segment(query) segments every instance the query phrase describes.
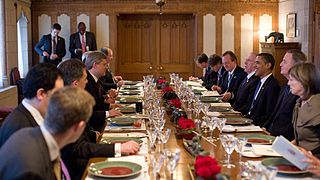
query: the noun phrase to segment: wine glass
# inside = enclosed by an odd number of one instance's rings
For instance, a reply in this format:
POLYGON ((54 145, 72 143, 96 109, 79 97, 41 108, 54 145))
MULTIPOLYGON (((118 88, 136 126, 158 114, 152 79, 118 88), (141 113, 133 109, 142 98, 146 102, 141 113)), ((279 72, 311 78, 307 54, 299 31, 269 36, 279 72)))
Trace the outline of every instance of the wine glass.
POLYGON ((155 155, 157 154, 152 154, 150 157, 152 166, 152 170, 154 178, 155 179, 157 179, 157 175, 160 175, 160 170, 166 158, 166 155, 165 154, 161 154, 155 155))
POLYGON ((169 138, 171 133, 171 129, 167 128, 164 132, 163 130, 162 133, 160 135, 161 142, 165 145, 167 142, 169 138))
POLYGON ((213 133, 216 127, 217 127, 217 123, 218 119, 217 117, 211 117, 208 122, 209 122, 208 124, 210 132, 210 137, 207 138, 208 140, 213 142, 217 140, 217 139, 213 137, 213 133))
POLYGON ((226 122, 226 118, 218 118, 217 121, 217 126, 220 132, 220 134, 221 134, 226 122))
POLYGON ((241 165, 243 163, 241 159, 242 158, 242 154, 245 146, 247 143, 247 138, 243 137, 238 137, 237 140, 236 146, 236 150, 239 154, 239 164, 241 165))
POLYGON ((229 168, 235 167, 235 165, 230 163, 230 158, 231 154, 235 148, 236 143, 236 139, 233 135, 229 134, 222 134, 221 133, 220 138, 222 145, 224 148, 227 154, 227 163, 222 166, 229 168))
POLYGON ((177 149, 173 152, 171 152, 171 151, 167 149, 165 152, 167 159, 167 169, 168 169, 170 173, 171 179, 173 179, 173 173, 176 168, 176 166, 177 166, 180 159, 181 150, 177 149))

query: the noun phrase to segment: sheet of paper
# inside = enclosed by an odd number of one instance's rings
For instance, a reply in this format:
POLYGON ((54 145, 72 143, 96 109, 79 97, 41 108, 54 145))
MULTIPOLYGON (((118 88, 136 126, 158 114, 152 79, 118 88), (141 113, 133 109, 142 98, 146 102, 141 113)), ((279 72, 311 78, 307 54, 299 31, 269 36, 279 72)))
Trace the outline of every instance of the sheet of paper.
POLYGON ((210 106, 217 107, 231 107, 231 104, 229 103, 210 103, 210 106))
POLYGON ((266 145, 252 144, 252 148, 254 153, 258 155, 269 156, 281 156, 280 154, 274 151, 271 147, 271 145, 266 145))
POLYGON ((303 153, 294 145, 285 138, 282 136, 278 136, 275 140, 272 145, 272 149, 281 155, 297 167, 302 170, 306 169, 307 168, 309 164, 301 161, 304 159, 307 159, 303 153))
POLYGON ((201 92, 202 96, 222 96, 216 91, 203 91, 205 92, 201 92))

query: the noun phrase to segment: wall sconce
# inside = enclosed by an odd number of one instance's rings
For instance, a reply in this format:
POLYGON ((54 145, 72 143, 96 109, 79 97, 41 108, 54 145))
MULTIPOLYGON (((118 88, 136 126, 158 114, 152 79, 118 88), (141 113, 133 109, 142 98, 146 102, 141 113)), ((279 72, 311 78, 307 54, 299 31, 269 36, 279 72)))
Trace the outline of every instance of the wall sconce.
POLYGON ((159 6, 160 10, 160 15, 162 15, 163 14, 162 7, 162 6, 166 4, 166 0, 155 0, 157 6, 159 6))

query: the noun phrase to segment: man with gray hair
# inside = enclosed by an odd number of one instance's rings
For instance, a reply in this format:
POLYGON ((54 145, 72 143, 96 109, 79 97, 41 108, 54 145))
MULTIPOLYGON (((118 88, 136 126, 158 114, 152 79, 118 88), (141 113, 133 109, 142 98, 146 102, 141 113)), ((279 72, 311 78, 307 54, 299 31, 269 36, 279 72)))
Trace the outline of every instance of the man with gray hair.
POLYGON ((113 109, 109 111, 110 103, 114 103, 114 97, 118 94, 114 91, 110 91, 106 94, 99 79, 101 77, 105 75, 107 68, 107 59, 105 55, 101 52, 97 51, 92 51, 94 52, 89 53, 85 63, 87 71, 87 78, 88 82, 86 85, 85 89, 95 98, 96 104, 94 107, 95 117, 91 117, 89 122, 91 126, 95 130, 101 132, 102 129, 105 123, 105 118, 113 116, 118 116, 122 115, 121 112, 113 109))
MULTIPOLYGON (((268 121, 263 125, 272 135, 277 136, 281 135, 290 140, 294 140, 294 134, 292 120, 292 116, 294 107, 298 98, 298 96, 291 94, 290 88, 288 84, 285 84, 282 88, 274 110, 271 116, 268 121)), ((307 59, 304 53, 299 50, 288 50, 284 56, 282 61, 280 64, 281 69, 280 73, 288 79, 289 79, 288 71, 296 64, 306 62, 307 59)))
POLYGON ((4 158, 0 162, 0 179, 70 179, 68 172, 60 158, 60 149, 68 144, 76 141, 82 133, 92 112, 92 108, 95 103, 91 95, 87 92, 79 88, 66 87, 55 92, 52 96, 49 103, 47 113, 43 124, 38 127, 25 128, 18 131, 10 137, 0 150, 0 156, 4 158))

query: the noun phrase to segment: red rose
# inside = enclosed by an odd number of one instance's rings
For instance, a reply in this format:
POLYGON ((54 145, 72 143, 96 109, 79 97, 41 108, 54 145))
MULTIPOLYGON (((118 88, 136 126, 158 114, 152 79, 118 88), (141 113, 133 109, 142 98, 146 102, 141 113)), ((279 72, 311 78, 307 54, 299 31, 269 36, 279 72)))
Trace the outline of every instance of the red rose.
POLYGON ((164 79, 158 79, 157 83, 159 84, 166 83, 168 81, 164 79))
POLYGON ((167 93, 165 92, 173 91, 173 88, 169 87, 164 87, 166 88, 163 88, 161 92, 163 93, 161 94, 167 93))
POLYGON ((221 172, 221 166, 217 163, 216 159, 209 156, 202 156, 200 155, 196 157, 195 164, 195 169, 196 175, 202 177, 206 179, 212 177, 221 172))
POLYGON ((170 105, 171 105, 177 108, 181 108, 181 103, 180 99, 176 98, 177 99, 172 99, 168 101, 170 105))
POLYGON ((183 130, 190 130, 195 128, 195 124, 194 124, 193 120, 184 118, 185 117, 180 117, 178 121, 178 126, 183 130))

